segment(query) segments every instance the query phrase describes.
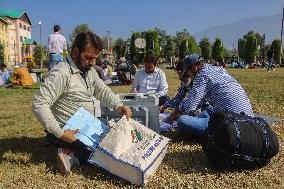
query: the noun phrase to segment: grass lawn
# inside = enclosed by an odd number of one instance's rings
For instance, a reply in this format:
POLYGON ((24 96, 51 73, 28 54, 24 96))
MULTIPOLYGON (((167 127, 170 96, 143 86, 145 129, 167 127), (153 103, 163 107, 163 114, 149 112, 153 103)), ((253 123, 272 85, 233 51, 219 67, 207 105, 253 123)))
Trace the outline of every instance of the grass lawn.
MULTIPOLYGON (((274 72, 270 73, 263 69, 229 69, 228 71, 242 84, 249 96, 255 113, 278 117, 281 121, 271 127, 278 134, 280 145, 280 152, 272 161, 269 165, 261 169, 252 171, 232 172, 217 171, 209 166, 203 153, 201 147, 196 139, 183 136, 179 138, 175 135, 171 135, 174 139, 161 165, 154 176, 150 180, 146 188, 284 188, 284 163, 282 146, 284 137, 284 68, 279 68, 274 72)), ((39 90, 39 84, 27 89, 15 88, 0 88, 0 188, 110 188, 136 188, 136 187, 96 167, 81 167, 73 170, 70 176, 66 177, 59 175, 56 171, 55 167, 56 153, 55 149, 42 147, 47 143, 43 129, 32 113, 31 108, 31 104, 34 94, 39 90)), ((174 96, 179 86, 179 83, 173 70, 166 70, 167 79, 169 84, 169 95, 174 96)), ((125 93, 131 90, 129 86, 111 87, 115 93, 125 93)))

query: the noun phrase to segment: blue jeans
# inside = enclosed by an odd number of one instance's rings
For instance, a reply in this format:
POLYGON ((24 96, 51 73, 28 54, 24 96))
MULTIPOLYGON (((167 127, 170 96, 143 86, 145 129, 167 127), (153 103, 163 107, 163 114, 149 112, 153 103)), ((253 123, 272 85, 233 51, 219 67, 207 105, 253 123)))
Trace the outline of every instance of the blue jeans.
POLYGON ((270 68, 272 71, 273 69, 273 63, 272 65, 273 59, 269 59, 268 62, 268 72, 270 68))
POLYGON ((49 60, 48 67, 48 71, 50 71, 58 62, 63 61, 63 55, 58 53, 53 53, 49 54, 49 60))
POLYGON ((204 109, 201 113, 196 116, 197 117, 187 115, 183 115, 178 118, 177 123, 178 127, 182 130, 188 133, 193 134, 198 136, 202 136, 202 135, 207 127, 208 127, 208 124, 210 116, 212 110, 212 106, 208 106, 210 107, 204 109))

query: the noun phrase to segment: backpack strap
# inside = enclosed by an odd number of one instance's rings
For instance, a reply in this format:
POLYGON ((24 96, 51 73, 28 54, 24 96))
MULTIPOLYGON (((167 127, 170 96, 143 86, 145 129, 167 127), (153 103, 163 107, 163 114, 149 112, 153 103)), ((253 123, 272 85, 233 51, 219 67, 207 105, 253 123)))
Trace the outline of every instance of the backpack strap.
POLYGON ((257 120, 259 119, 254 119, 255 123, 257 123, 263 132, 264 133, 265 143, 265 148, 263 150, 262 158, 265 158, 266 157, 269 150, 270 142, 271 142, 270 139, 269 135, 267 131, 267 127, 264 122, 257 120))

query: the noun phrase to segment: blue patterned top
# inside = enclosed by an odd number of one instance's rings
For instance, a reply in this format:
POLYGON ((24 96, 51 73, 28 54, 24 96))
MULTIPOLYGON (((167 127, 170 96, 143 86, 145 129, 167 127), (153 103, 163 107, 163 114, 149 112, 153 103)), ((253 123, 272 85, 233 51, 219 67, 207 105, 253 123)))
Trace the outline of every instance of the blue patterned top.
POLYGON ((188 92, 189 86, 188 84, 181 83, 181 84, 176 95, 176 96, 165 102, 164 106, 167 107, 175 108, 178 107, 181 102, 185 97, 187 92, 188 92))
POLYGON ((234 78, 230 76, 224 68, 207 64, 204 64, 203 68, 196 75, 188 92, 188 97, 180 102, 179 108, 182 114, 190 114, 199 107, 207 101, 213 108, 213 112, 225 111, 229 111, 233 112, 238 113, 244 112, 246 115, 253 116, 252 106, 247 95, 244 90, 241 86, 234 78))

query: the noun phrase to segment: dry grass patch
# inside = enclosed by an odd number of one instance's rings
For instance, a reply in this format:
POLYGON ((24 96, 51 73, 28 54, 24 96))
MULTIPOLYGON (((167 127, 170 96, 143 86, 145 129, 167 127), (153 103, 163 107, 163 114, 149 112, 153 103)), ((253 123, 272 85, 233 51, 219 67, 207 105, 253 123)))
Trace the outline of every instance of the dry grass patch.
MULTIPOLYGON (((4 89, 0 88, 0 102, 1 106, 0 111, 0 188, 136 188, 136 187, 96 167, 81 167, 73 171, 70 176, 64 177, 58 174, 55 169, 55 159, 56 153, 55 149, 42 147, 48 142, 44 139, 45 134, 42 128, 33 115, 31 109, 32 98, 40 86, 36 85, 27 89, 16 88, 4 89)), ((190 136, 180 136, 174 133, 168 136, 174 139, 163 162, 154 176, 149 182, 146 188, 284 188, 283 174, 284 176, 283 152, 282 148, 280 148, 280 152, 272 161, 269 165, 261 169, 253 171, 230 172, 213 170, 208 164, 197 139, 190 136)), ((253 105, 255 113, 263 114, 278 117, 281 121, 274 125, 272 127, 279 136, 280 147, 282 146, 284 137, 284 114, 284 69, 281 68, 272 73, 268 73, 265 69, 229 69, 228 71, 240 82, 247 92, 253 105)), ((176 74, 171 70, 166 70, 167 79, 169 84, 169 95, 174 96, 179 86, 176 74)), ((130 89, 129 85, 112 87, 114 92, 119 93, 127 93, 130 89)))

